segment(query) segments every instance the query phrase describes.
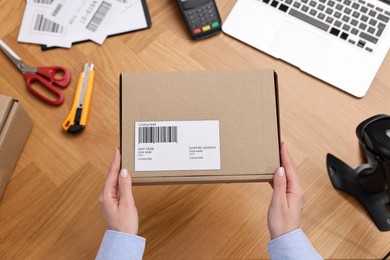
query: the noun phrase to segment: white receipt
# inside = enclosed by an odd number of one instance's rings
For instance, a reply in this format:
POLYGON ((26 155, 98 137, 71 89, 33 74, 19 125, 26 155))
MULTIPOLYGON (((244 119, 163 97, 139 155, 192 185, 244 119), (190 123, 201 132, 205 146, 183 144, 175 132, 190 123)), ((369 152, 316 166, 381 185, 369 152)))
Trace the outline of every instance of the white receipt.
POLYGON ((221 170, 220 155, 219 120, 207 120, 205 121, 170 121, 148 122, 135 122, 135 171, 149 171, 184 170, 221 170))

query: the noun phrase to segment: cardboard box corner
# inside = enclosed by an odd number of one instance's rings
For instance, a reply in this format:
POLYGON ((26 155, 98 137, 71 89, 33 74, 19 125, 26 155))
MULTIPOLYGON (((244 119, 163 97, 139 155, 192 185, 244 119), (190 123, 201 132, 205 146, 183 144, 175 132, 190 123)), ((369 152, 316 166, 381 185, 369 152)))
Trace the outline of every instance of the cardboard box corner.
POLYGON ((20 102, 8 96, 0 94, 0 200, 18 160, 33 126, 33 122, 27 111, 25 109, 20 102))

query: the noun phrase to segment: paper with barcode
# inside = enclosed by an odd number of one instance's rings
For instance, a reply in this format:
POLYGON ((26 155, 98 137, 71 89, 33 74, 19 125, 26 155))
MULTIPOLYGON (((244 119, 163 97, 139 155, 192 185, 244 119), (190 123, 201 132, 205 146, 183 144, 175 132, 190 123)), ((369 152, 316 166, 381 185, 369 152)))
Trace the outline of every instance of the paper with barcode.
POLYGON ((73 43, 82 41, 91 40, 101 44, 108 35, 113 35, 145 28, 148 26, 143 5, 141 0, 84 0, 80 1, 62 0, 29 0, 27 2, 21 27, 19 32, 18 41, 45 45, 48 47, 63 47, 70 48, 73 43))
POLYGON ((135 171, 159 171, 182 170, 217 170, 221 169, 220 158, 220 147, 219 124, 219 120, 207 120, 203 121, 169 121, 147 122, 135 122, 135 171))
POLYGON ((101 44, 103 43, 109 33, 110 25, 120 11, 119 7, 121 7, 122 2, 115 0, 82 0, 78 1, 68 0, 54 0, 50 6, 49 10, 47 12, 47 18, 66 27, 73 32, 80 35, 83 35, 89 39, 101 44))
POLYGON ((46 18, 45 15, 51 4, 52 0, 31 0, 26 3, 26 6, 21 26, 18 37, 18 42, 25 42, 37 44, 45 44, 49 42, 55 42, 56 46, 60 47, 71 48, 72 42, 67 40, 66 34, 67 36, 68 31, 65 27, 53 21, 46 18))

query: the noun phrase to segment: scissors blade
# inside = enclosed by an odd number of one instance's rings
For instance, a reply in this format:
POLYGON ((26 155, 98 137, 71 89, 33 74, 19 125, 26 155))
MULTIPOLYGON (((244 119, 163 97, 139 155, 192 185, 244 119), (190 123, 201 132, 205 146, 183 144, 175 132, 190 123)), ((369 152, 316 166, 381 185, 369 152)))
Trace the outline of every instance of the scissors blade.
POLYGON ((30 67, 26 65, 23 61, 2 39, 0 39, 0 48, 8 57, 15 65, 17 68, 23 72, 36 72, 36 69, 30 67))

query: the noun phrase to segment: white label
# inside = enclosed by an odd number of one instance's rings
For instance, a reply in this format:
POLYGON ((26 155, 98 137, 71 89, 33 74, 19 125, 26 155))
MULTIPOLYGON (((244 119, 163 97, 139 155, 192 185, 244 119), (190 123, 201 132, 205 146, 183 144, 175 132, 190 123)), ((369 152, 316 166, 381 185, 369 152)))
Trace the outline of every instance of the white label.
POLYGON ((219 121, 215 120, 207 121, 172 121, 150 122, 135 122, 135 171, 156 171, 179 170, 220 170, 220 150, 219 127, 219 121))

